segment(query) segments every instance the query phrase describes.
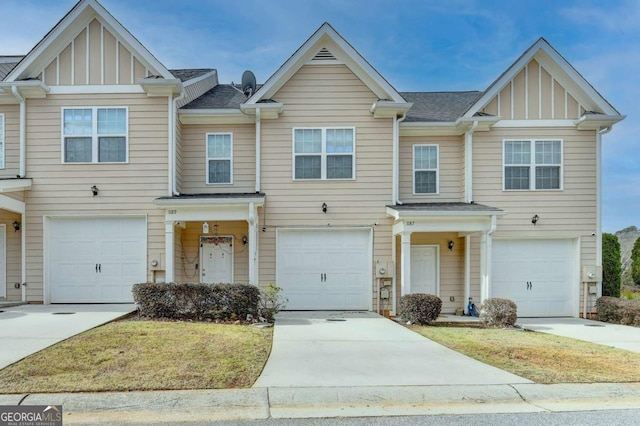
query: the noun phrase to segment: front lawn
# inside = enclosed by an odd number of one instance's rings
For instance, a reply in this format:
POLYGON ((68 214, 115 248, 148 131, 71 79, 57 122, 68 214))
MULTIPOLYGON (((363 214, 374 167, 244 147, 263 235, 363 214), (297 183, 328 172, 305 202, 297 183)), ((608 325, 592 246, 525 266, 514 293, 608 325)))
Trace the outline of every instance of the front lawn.
POLYGON ((412 326, 413 330, 434 341, 478 360, 538 383, 550 384, 555 383, 635 382, 640 382, 640 353, 636 353, 572 339, 535 332, 529 332, 516 329, 485 329, 454 327, 426 327, 412 326))
POLYGON ((260 329, 248 326, 224 324, 158 321, 124 320, 111 323, 86 332, 46 349, 0 371, 0 393, 19 393, 156 390, 240 388, 251 386, 259 376, 270 352, 273 329, 260 329))

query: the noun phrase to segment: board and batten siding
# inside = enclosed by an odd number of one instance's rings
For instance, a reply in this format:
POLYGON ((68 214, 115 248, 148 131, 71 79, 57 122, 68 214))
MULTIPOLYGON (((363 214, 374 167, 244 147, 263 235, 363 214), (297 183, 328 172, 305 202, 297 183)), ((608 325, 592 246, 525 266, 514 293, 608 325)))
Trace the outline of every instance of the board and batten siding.
POLYGON ((181 153, 180 157, 181 163, 181 181, 180 187, 183 193, 248 193, 255 192, 255 126, 251 124, 247 125, 187 125, 183 124, 181 134, 181 153), (233 169, 232 184, 207 184, 207 133, 228 133, 232 134, 233 150, 232 159, 233 169))
POLYGON ((400 187, 399 191, 400 199, 404 202, 461 202, 463 198, 464 178, 464 145, 462 136, 416 137, 401 136, 399 147, 399 179, 400 187), (413 150, 414 145, 438 145, 439 161, 439 194, 413 194, 413 187, 414 183, 413 170, 414 163, 413 150))
POLYGON ((5 104, 0 106, 0 115, 4 115, 4 137, 5 163, 4 168, 0 169, 0 178, 15 178, 19 173, 20 152, 19 143, 19 104, 5 104))
MULTIPOLYGON (((43 216, 102 215, 143 215, 147 217, 147 252, 163 253, 165 236, 164 211, 155 207, 153 199, 167 194, 168 170, 167 164, 168 118, 167 99, 162 97, 150 97, 140 94, 119 94, 115 95, 50 95, 45 99, 29 100, 27 108, 27 174, 33 180, 32 189, 25 192, 28 207, 26 216, 27 254, 27 300, 32 301, 43 301, 43 216), (129 162, 114 164, 62 164, 61 117, 63 107, 76 107, 127 106, 129 121, 128 147, 129 162), (99 195, 93 198, 90 188, 95 184, 99 189, 99 195)), ((148 279, 152 279, 152 274, 148 269, 148 279)))
POLYGON ((155 72, 151 71, 107 29, 98 19, 94 19, 37 75, 47 86, 68 85, 127 85, 136 84, 138 79, 147 77, 155 72))
POLYGON ((392 119, 374 119, 369 110, 377 98, 345 65, 305 65, 272 97, 284 105, 284 111, 278 120, 263 120, 262 125, 262 189, 267 195, 266 205, 260 220, 267 230, 260 233, 260 282, 265 284, 276 279, 276 227, 317 227, 329 229, 343 227, 368 227, 373 229, 373 260, 391 261, 391 219, 386 216, 386 205, 392 202, 392 119), (293 127, 355 127, 355 155, 356 167, 354 180, 329 180, 293 181, 293 127), (327 203, 327 213, 322 212, 322 203, 327 203))
MULTIPOLYGON (((574 128, 546 128, 512 129, 501 128, 486 132, 478 132, 474 133, 473 162, 474 202, 506 210, 507 214, 497 219, 497 229, 493 238, 557 238, 580 239, 580 257, 579 261, 581 265, 596 265, 596 209, 596 136, 594 131, 579 131, 574 128), (523 191, 503 191, 503 167, 502 160, 503 140, 511 139, 561 139, 563 143, 563 190, 523 191), (536 213, 540 218, 536 225, 532 224, 531 219, 536 213)), ((479 236, 472 236, 472 296, 479 301, 480 262, 479 236)))

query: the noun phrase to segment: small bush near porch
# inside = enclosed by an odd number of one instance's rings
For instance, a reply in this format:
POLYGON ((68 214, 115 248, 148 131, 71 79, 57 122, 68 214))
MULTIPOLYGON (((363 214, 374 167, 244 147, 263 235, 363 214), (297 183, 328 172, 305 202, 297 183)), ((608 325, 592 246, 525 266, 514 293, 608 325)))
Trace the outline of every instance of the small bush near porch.
POLYGON ((247 320, 248 316, 257 318, 260 299, 260 290, 255 286, 247 284, 160 283, 140 283, 133 286, 134 301, 138 303, 140 316, 150 318, 160 318, 202 321, 214 321, 247 320))

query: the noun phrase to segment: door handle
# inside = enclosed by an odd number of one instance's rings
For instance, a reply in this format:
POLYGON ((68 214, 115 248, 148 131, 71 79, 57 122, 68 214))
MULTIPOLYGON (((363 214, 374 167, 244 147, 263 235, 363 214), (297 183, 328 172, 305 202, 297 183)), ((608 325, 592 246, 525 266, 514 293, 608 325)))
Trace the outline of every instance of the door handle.
POLYGON ((324 278, 324 282, 326 282, 327 277, 326 279, 326 274, 327 273, 323 274, 324 278))
POLYGON ((95 267, 95 272, 98 273, 98 264, 96 264, 95 267))
POLYGON ((98 272, 101 273, 101 264, 98 264, 98 272))

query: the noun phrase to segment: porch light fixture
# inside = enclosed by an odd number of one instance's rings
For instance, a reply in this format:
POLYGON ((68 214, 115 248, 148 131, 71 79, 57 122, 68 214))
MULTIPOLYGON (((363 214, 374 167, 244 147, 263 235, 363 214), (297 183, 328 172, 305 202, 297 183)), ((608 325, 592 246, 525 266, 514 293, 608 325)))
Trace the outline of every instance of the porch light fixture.
POLYGON ((450 240, 448 243, 448 247, 449 251, 452 251, 455 243, 453 242, 455 241, 450 240))
POLYGON ((99 191, 98 187, 95 185, 94 185, 90 188, 92 193, 94 197, 98 195, 99 191))
POLYGON ((327 207, 328 207, 326 203, 323 203, 322 206, 322 212, 326 214, 327 212, 327 207))
POLYGON ((208 234, 209 232, 209 226, 208 222, 204 222, 202 226, 202 233, 204 234, 208 234))
POLYGON ((532 218, 531 221, 531 223, 535 226, 540 218, 536 213, 532 218))
POLYGON ((14 232, 18 232, 20 229, 20 222, 14 220, 12 224, 13 228, 14 228, 14 232))
POLYGON ((243 246, 244 244, 245 246, 248 242, 248 240, 247 236, 243 236, 242 239, 243 246))

